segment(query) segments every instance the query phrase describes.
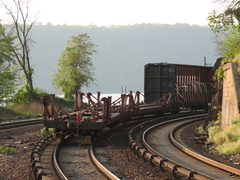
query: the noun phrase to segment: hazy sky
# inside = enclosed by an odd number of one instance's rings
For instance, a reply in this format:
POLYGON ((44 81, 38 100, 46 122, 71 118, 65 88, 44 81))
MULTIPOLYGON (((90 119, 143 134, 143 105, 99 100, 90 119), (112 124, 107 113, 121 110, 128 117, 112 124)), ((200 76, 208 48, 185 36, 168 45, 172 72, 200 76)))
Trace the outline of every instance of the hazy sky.
POLYGON ((122 25, 146 23, 172 24, 179 23, 185 23, 197 25, 207 25, 207 16, 217 6, 211 2, 214 0, 168 0, 170 1, 162 0, 33 0, 32 4, 32 8, 40 11, 37 17, 37 20, 43 23, 51 22, 52 24, 87 25, 92 24, 100 26, 118 25, 122 25))

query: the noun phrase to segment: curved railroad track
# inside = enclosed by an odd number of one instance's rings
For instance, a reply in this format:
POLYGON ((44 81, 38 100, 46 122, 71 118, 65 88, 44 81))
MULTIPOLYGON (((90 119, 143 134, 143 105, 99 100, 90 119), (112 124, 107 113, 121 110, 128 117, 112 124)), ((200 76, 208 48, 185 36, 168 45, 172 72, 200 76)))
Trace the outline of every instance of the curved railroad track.
MULTIPOLYGON (((61 145, 57 145, 62 149, 51 152, 56 155, 58 160, 54 160, 60 168, 61 179, 89 179, 89 177, 95 179, 130 179, 139 175, 140 173, 145 174, 142 178, 137 179, 149 179, 158 177, 164 174, 160 171, 165 171, 166 176, 173 179, 175 178, 184 179, 224 179, 237 178, 234 176, 228 177, 229 173, 221 171, 213 167, 200 162, 194 158, 190 157, 178 149, 183 147, 177 147, 169 142, 169 137, 173 138, 176 144, 183 144, 179 137, 185 123, 202 120, 202 117, 197 116, 192 120, 182 120, 186 118, 178 118, 172 121, 173 116, 169 117, 156 118, 145 122, 138 125, 133 128, 129 125, 125 127, 123 125, 119 128, 126 135, 122 135, 119 130, 114 130, 106 136, 100 137, 96 144, 90 144, 90 138, 86 137, 76 137, 72 138, 68 141, 63 141, 61 145), (142 164, 134 161, 129 150, 123 149, 127 146, 121 147, 125 142, 119 138, 120 134, 127 142, 127 136, 130 140, 129 144, 137 157, 142 157, 144 161, 149 161, 151 165, 158 168, 140 168, 143 170, 134 170, 134 166, 142 164), (122 162, 127 167, 131 169, 131 173, 119 165, 121 160, 122 162), (95 168, 93 164, 101 170, 102 174, 95 168), (110 141, 114 141, 115 145, 111 145, 110 141), (109 146, 116 146, 112 150, 109 146), (118 140, 113 140, 115 135, 118 140), (132 160, 135 164, 130 164, 132 160), (143 137, 143 141, 141 140, 141 136, 143 137), (118 160, 114 160, 117 156, 118 160), (152 170, 152 174, 148 172, 152 170), (126 134, 130 130, 130 133, 126 134)), ((40 164, 35 163, 35 167, 42 167, 37 171, 35 171, 35 177, 45 176, 51 179, 54 179, 52 174, 48 175, 45 167, 41 166, 41 159, 50 159, 49 158, 35 158, 33 164, 39 160, 40 164)), ((32 168, 36 170, 38 168, 32 168)), ((57 169, 55 164, 54 167, 57 169)), ((189 151, 185 149, 184 151, 189 151)))
MULTIPOLYGON (((142 161, 133 153, 129 147, 128 140, 128 132, 137 124, 127 124, 114 130, 110 133, 104 136, 97 141, 95 149, 95 154, 98 160, 117 177, 117 179, 131 180, 134 179, 142 180, 163 179, 173 179, 172 175, 168 173, 162 173, 156 169, 151 167, 151 165, 142 161)), ((141 120, 138 124, 144 121, 151 121, 152 117, 148 119, 141 120)), ((113 179, 115 178, 110 178, 113 179)))
POLYGON ((100 179, 98 180, 107 179, 119 179, 106 168, 98 160, 95 155, 99 149, 97 151, 95 148, 95 143, 91 143, 91 136, 81 136, 75 137, 71 135, 67 137, 62 141, 61 141, 53 135, 49 135, 48 137, 43 138, 38 142, 33 151, 31 156, 32 160, 34 174, 36 179, 49 179, 53 180, 58 179, 100 179))
MULTIPOLYGON (((133 179, 128 177, 136 177, 131 170, 131 174, 126 176, 125 173, 119 170, 119 166, 124 167, 127 163, 132 171, 132 166, 136 166, 136 161, 140 160, 133 155, 129 149, 127 135, 129 130, 137 123, 144 121, 145 119, 141 120, 137 120, 133 122, 110 129, 110 130, 93 143, 90 144, 90 137, 81 137, 83 136, 75 137, 70 137, 69 140, 64 141, 57 145, 56 143, 52 145, 49 140, 45 140, 48 138, 43 138, 46 139, 39 142, 45 142, 46 145, 39 145, 32 155, 33 168, 36 179, 42 179, 44 178, 55 179, 59 178, 64 179, 114 179, 118 180, 123 178, 126 179, 133 179), (117 157, 125 158, 124 159, 123 165, 114 164, 111 160, 117 157), (53 159, 51 163, 45 160, 53 159), (49 169, 54 166, 55 171, 49 169), (127 160, 127 156, 131 157, 130 160, 127 160), (119 136, 121 133, 121 139, 119 136), (46 149, 44 152, 44 147, 46 149), (50 146, 50 149, 47 147, 50 146)), ((115 159, 115 161, 123 161, 120 159, 115 159)), ((151 169, 150 164, 148 168, 151 169)))
MULTIPOLYGON (((144 159, 144 161, 148 161, 155 166, 160 167, 161 171, 170 170, 176 178, 185 179, 192 179, 190 178, 199 179, 224 179, 237 178, 235 177, 228 177, 229 173, 226 173, 226 171, 218 171, 220 170, 213 167, 200 162, 194 158, 190 157, 181 151, 174 145, 169 141, 169 134, 177 130, 171 131, 179 126, 183 126, 184 121, 190 123, 188 122, 198 121, 202 119, 202 118, 194 116, 196 117, 191 117, 192 120, 183 120, 187 118, 177 118, 164 122, 145 128, 140 128, 144 126, 141 125, 132 129, 129 135, 130 143, 131 147, 136 154, 144 159), (140 134, 144 134, 143 135, 141 140, 140 134)), ((179 140, 181 138, 178 138, 179 142, 183 142, 179 140)), ((175 136, 179 137, 179 135, 175 136)))
POLYGON ((76 137, 73 136, 66 141, 61 143, 61 148, 57 151, 60 151, 57 153, 58 165, 62 171, 61 174, 61 179, 67 179, 71 180, 80 179, 94 179, 98 180, 105 179, 103 175, 98 170, 94 164, 92 160, 92 158, 96 160, 95 156, 93 152, 91 141, 91 137, 86 136, 82 136, 76 137))
POLYGON ((31 156, 32 156, 33 169, 36 179, 49 179, 53 180, 58 179, 70 179, 97 179, 101 180, 104 179, 114 179, 118 180, 119 178, 112 173, 99 161, 95 155, 97 152, 98 156, 101 150, 95 147, 95 143, 91 143, 91 138, 86 136, 80 136, 76 137, 72 136, 67 137, 66 139, 60 142, 58 138, 57 140, 54 135, 48 135, 50 136, 41 139, 37 144, 31 156))
MULTIPOLYGON (((212 166, 218 169, 215 170, 220 174, 219 172, 219 168, 222 172, 223 170, 223 175, 225 175, 226 179, 227 178, 229 178, 229 175, 234 176, 233 178, 235 178, 235 177, 239 179, 240 174, 240 170, 224 164, 211 159, 204 156, 193 150, 185 144, 183 140, 180 137, 182 132, 188 124, 193 123, 191 122, 185 122, 171 130, 170 135, 169 133, 169 138, 174 145, 182 151, 196 159, 204 163, 212 166), (227 173, 227 177, 226 176, 226 172, 227 173)), ((219 177, 221 178, 225 177, 224 176, 219 177)))

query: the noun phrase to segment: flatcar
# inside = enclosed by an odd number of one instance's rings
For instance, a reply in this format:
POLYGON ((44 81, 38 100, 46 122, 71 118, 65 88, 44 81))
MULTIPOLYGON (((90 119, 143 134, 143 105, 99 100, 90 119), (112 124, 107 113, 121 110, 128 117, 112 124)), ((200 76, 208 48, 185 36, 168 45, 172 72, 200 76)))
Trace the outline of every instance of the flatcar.
POLYGON ((183 107, 195 109, 206 109, 211 99, 210 96, 213 72, 212 67, 204 66, 185 65, 175 64, 160 63, 156 64, 149 64, 145 65, 144 95, 138 91, 137 91, 134 96, 132 92, 128 94, 123 94, 116 100, 112 102, 111 97, 106 97, 100 98, 100 91, 96 98, 90 93, 76 93, 75 100, 74 112, 69 113, 54 103, 55 95, 41 97, 44 108, 43 123, 46 128, 54 128, 56 133, 63 139, 66 134, 73 134, 77 135, 82 134, 89 134, 93 137, 105 127, 112 127, 119 123, 124 123, 128 121, 128 119, 135 117, 142 117, 146 115, 151 115, 160 116, 166 112, 172 111, 172 112, 176 113, 183 107), (83 103, 84 97, 88 99, 88 105, 85 107, 83 103), (145 102, 140 101, 140 96, 143 96, 145 102))
POLYGON ((137 117, 142 117, 146 115, 152 115, 159 116, 164 113, 169 101, 167 100, 171 97, 166 97, 165 100, 160 103, 156 104, 145 104, 139 100, 142 95, 138 90, 134 96, 131 90, 129 94, 123 94, 116 100, 112 102, 111 97, 106 97, 100 98, 100 92, 98 92, 98 97, 94 97, 91 93, 83 94, 85 93, 77 93, 75 97, 75 101, 74 112, 70 113, 64 110, 55 103, 55 95, 52 94, 51 96, 47 95, 41 97, 42 102, 44 107, 43 120, 44 127, 48 129, 50 128, 54 128, 55 132, 59 137, 63 139, 66 134, 73 134, 77 135, 81 134, 90 135, 93 137, 100 131, 106 127, 113 127, 119 123, 123 123, 127 122, 130 118, 137 117), (85 96, 88 100, 88 104, 86 107, 83 102, 85 96))
POLYGON ((150 103, 159 101, 165 94, 170 93, 172 94, 171 110, 178 112, 180 108, 187 108, 196 109, 207 108, 211 100, 211 89, 213 89, 213 82, 212 78, 213 74, 213 67, 209 66, 205 66, 187 65, 181 64, 159 63, 150 63, 145 65, 144 78, 144 88, 145 102, 150 103))

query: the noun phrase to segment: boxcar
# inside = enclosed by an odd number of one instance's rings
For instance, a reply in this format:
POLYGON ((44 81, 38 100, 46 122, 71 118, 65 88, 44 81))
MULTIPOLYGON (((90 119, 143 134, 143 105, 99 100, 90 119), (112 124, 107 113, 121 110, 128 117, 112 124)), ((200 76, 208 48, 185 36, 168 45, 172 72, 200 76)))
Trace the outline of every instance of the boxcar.
POLYGON ((151 63, 145 65, 144 81, 144 88, 145 102, 148 103, 157 102, 161 98, 167 93, 172 93, 172 98, 171 102, 173 110, 179 110, 179 108, 184 107, 195 109, 206 108, 211 99, 210 89, 212 89, 213 80, 212 79, 213 74, 212 67, 208 66, 183 65, 179 64, 157 63, 151 63))

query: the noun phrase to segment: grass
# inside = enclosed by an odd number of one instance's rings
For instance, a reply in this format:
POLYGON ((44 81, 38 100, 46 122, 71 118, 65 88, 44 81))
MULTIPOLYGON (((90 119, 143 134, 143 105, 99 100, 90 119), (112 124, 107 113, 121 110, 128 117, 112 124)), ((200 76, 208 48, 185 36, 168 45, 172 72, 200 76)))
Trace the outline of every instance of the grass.
MULTIPOLYGON (((26 116, 33 116, 42 115, 43 113, 43 106, 41 102, 39 100, 38 102, 34 101, 29 104, 12 104, 4 107, 0 107, 0 119, 4 119, 17 117, 26 116)), ((56 98, 55 101, 55 103, 61 107, 66 110, 73 111, 74 103, 73 101, 67 101, 61 98, 56 98)))
POLYGON ((33 102, 30 104, 14 104, 10 106, 7 107, 7 109, 11 110, 21 115, 21 114, 26 116, 30 116, 41 115, 43 112, 43 105, 39 102, 33 102))
POLYGON ((237 117, 237 118, 232 121, 232 126, 227 129, 223 130, 217 125, 212 125, 212 126, 208 128, 208 135, 209 133, 208 143, 213 143, 217 145, 215 149, 222 154, 230 155, 240 153, 240 116, 237 117))
POLYGON ((5 107, 0 107, 0 119, 4 119, 9 118, 20 116, 20 114, 12 110, 5 107))
POLYGON ((2 107, 0 107, 0 119, 5 119, 17 117, 26 116, 33 116, 42 115, 43 111, 43 105, 41 103, 37 102, 33 102, 30 104, 13 104, 8 106, 2 107))

